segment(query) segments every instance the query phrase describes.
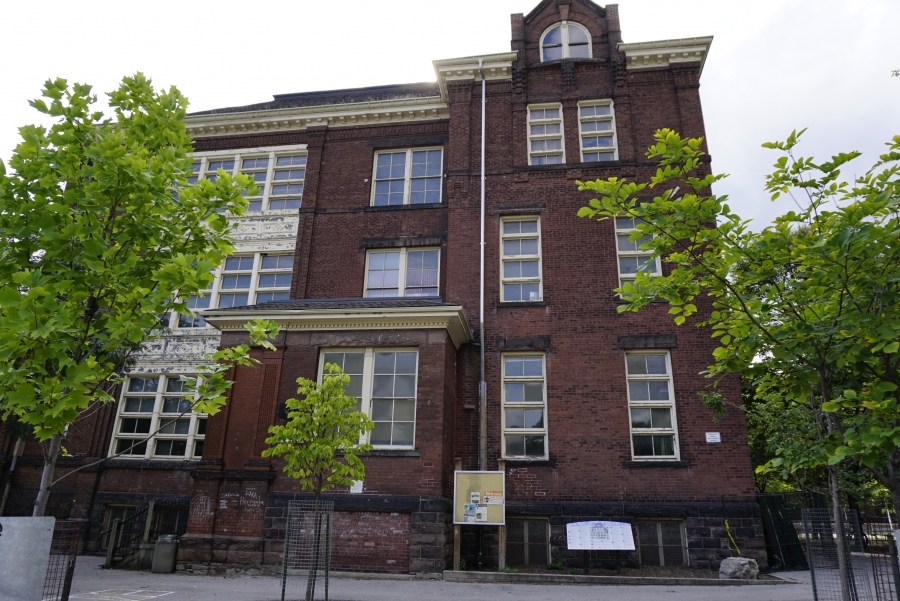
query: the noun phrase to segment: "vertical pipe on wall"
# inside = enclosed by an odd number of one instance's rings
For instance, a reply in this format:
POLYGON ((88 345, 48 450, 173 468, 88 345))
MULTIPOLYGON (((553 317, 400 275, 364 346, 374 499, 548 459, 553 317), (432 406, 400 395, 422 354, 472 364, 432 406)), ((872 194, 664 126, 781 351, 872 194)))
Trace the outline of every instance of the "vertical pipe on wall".
POLYGON ((483 59, 479 57, 478 61, 482 87, 481 118, 481 157, 480 180, 480 296, 479 319, 480 367, 479 392, 479 431, 478 464, 479 470, 485 470, 487 466, 486 459, 487 433, 486 384, 485 375, 485 335, 484 331, 485 273, 485 153, 486 89, 485 79, 482 67, 483 59))

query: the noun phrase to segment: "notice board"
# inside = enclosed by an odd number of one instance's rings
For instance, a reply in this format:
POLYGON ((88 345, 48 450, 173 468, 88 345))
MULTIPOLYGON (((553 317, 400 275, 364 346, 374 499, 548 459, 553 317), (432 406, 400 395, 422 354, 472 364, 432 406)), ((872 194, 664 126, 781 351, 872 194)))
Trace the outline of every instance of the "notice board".
POLYGON ((505 525, 505 484, 504 471, 455 471, 454 476, 454 524, 487 525, 505 525))

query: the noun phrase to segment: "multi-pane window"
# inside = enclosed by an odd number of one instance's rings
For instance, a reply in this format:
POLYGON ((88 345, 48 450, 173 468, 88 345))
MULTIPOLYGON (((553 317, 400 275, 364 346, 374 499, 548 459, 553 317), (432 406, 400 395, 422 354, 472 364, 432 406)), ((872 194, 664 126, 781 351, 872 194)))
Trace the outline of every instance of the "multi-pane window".
POLYGON ((591 44, 590 33, 582 25, 572 22, 563 21, 547 30, 543 35, 541 41, 541 47, 542 61, 548 61, 566 58, 591 58, 591 44))
POLYGON ((214 305, 218 308, 226 308, 250 305, 289 298, 294 255, 278 255, 257 253, 253 255, 227 257, 222 267, 215 293, 216 297, 214 305))
POLYGON ((546 414, 546 396, 544 354, 507 354, 502 356, 503 456, 509 458, 546 459, 548 455, 546 414))
POLYGON ((248 211, 262 211, 264 193, 268 177, 269 157, 242 158, 241 167, 241 172, 252 178, 254 183, 258 190, 258 194, 249 197, 249 191, 244 194, 248 196, 248 211))
POLYGON ((441 202, 442 170, 442 148, 432 148, 430 149, 411 149, 396 151, 376 152, 375 159, 372 194, 372 206, 384 206, 410 204, 432 204, 441 202))
POLYGON ((304 184, 307 155, 293 155, 276 157, 273 179, 269 194, 269 209, 300 209, 304 184))
POLYGON ((201 162, 195 161, 191 166, 191 174, 186 179, 188 184, 193 184, 198 181, 201 169, 201 162))
POLYGON ((682 566, 688 563, 687 546, 685 542, 685 536, 684 521, 655 521, 649 522, 641 521, 637 522, 639 555, 641 565, 648 566, 682 566))
POLYGON ((634 281, 638 272, 644 272, 650 275, 661 275, 659 259, 653 256, 653 252, 642 248, 643 244, 650 240, 651 236, 647 235, 641 237, 636 240, 631 239, 632 234, 637 230, 635 219, 627 217, 615 217, 616 242, 619 279, 620 287, 627 281, 634 281))
POLYGON ((550 526, 548 518, 507 518, 507 564, 512 565, 531 565, 546 566, 550 561, 550 543, 549 536, 550 526))
POLYGON ((582 161, 586 162, 609 161, 617 159, 617 148, 613 107, 612 100, 606 101, 595 101, 584 103, 579 103, 579 127, 582 161))
POLYGON ((440 249, 411 249, 403 248, 401 249, 369 251, 367 255, 367 267, 365 289, 365 298, 439 296, 439 271, 440 249))
POLYGON ((185 389, 185 382, 177 376, 134 376, 128 378, 123 389, 112 447, 111 454, 123 453, 122 457, 188 458, 202 456, 207 422, 206 415, 191 412, 193 400, 185 389), (151 433, 155 433, 149 440, 145 440, 151 433))
MULTIPOLYGON (((243 306, 288 299, 292 277, 294 255, 258 253, 251 255, 227 257, 224 263, 214 274, 214 281, 202 295, 191 295, 186 302, 189 309, 196 312, 211 308, 226 308, 243 306)), ((207 327, 202 315, 167 314, 163 318, 163 327, 179 328, 183 329, 207 327)))
POLYGON ((250 177, 257 188, 257 193, 252 195, 247 190, 244 194, 248 202, 247 211, 254 212, 269 210, 297 210, 301 207, 307 157, 305 150, 296 150, 297 147, 280 147, 268 151, 257 149, 223 157, 221 152, 199 157, 193 166, 194 175, 188 178, 189 183, 194 183, 202 172, 204 178, 215 182, 217 170, 221 168, 229 174, 242 173, 250 177))
POLYGON ((344 389, 347 395, 358 397, 358 409, 369 416, 375 424, 367 440, 375 447, 391 447, 410 448, 414 447, 417 379, 417 352, 413 350, 400 350, 367 348, 363 349, 323 351, 320 371, 321 379, 326 363, 336 363, 350 376, 350 384, 344 389))
POLYGON ((669 352, 630 352, 625 354, 626 364, 627 390, 632 443, 632 451, 634 459, 676 459, 679 453, 676 432, 675 408, 671 372, 671 366, 669 352))
POLYGON ((562 113, 562 108, 560 104, 552 105, 537 105, 528 107, 528 129, 529 165, 538 165, 561 164, 565 162, 562 113))
POLYGON ((538 301, 542 299, 540 226, 538 217, 517 217, 501 220, 501 302, 538 301))

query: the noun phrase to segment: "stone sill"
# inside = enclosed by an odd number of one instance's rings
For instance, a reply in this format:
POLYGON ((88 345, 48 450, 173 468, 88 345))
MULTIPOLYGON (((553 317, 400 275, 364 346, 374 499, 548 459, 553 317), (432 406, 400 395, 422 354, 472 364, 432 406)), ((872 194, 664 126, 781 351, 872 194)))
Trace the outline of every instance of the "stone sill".
POLYGON ((516 301, 498 302, 496 305, 497 308, 508 308, 529 307, 546 306, 549 304, 545 299, 540 301, 516 301))
POLYGON ((689 468, 690 464, 689 461, 683 460, 659 460, 637 461, 626 461, 624 465, 627 468, 689 468))

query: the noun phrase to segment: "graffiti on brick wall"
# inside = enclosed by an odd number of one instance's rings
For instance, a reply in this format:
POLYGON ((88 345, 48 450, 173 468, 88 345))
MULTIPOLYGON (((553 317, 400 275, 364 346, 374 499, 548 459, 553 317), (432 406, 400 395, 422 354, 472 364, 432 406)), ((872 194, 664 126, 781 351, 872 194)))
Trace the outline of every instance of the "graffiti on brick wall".
POLYGON ((189 521, 189 528, 193 531, 202 531, 210 526, 213 514, 213 500, 203 493, 199 493, 192 498, 190 506, 189 521))

